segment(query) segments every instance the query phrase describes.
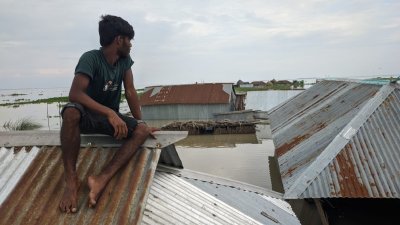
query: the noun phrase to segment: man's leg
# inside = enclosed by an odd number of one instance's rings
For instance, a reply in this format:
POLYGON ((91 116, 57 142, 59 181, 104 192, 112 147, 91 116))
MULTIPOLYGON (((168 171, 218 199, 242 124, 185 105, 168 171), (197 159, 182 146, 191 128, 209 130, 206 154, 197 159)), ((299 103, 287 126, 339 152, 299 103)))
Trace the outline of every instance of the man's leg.
POLYGON ((119 169, 127 163, 133 156, 137 150, 145 141, 149 134, 145 125, 139 124, 135 129, 132 136, 127 140, 115 154, 111 161, 109 163, 102 171, 99 175, 95 176, 88 176, 88 185, 90 190, 89 195, 89 207, 93 207, 96 205, 97 201, 107 184, 119 169))
POLYGON ((81 116, 79 110, 75 108, 70 107, 63 110, 63 121, 60 134, 62 154, 64 169, 65 188, 63 196, 59 206, 61 211, 69 213, 70 212, 77 212, 77 206, 79 182, 76 170, 76 166, 77 158, 79 153, 80 145, 80 131, 79 124, 81 116))

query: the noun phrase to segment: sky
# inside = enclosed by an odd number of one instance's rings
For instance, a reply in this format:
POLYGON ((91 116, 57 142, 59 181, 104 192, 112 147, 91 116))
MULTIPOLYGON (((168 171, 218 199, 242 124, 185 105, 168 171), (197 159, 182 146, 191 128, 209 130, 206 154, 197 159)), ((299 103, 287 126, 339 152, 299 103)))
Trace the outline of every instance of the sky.
POLYGON ((134 76, 135 88, 141 88, 153 85, 161 85, 216 82, 259 81, 307 78, 355 78, 394 75, 400 76, 400 1, 364 0, 299 0, 295 1, 243 0, 150 0, 146 1, 124 0, 109 1, 95 0, 81 1, 73 0, 64 1, 56 0, 0 0, 0 69, 1 89, 69 87, 74 75, 74 70, 79 58, 84 52, 99 48, 98 23, 101 15, 108 14, 120 16, 132 24, 135 34, 131 56, 135 62, 132 68, 134 76))

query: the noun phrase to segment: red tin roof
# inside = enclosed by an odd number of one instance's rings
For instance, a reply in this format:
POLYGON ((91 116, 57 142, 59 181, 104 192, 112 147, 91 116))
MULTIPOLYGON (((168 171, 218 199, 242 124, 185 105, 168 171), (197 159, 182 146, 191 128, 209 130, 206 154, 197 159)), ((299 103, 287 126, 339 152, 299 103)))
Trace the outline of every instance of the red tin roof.
POLYGON ((140 99, 141 104, 142 106, 151 105, 180 104, 228 104, 230 100, 230 93, 227 93, 226 88, 224 91, 224 86, 232 84, 212 83, 208 83, 206 84, 195 84, 181 85, 171 86, 157 87, 153 87, 144 92, 140 99))

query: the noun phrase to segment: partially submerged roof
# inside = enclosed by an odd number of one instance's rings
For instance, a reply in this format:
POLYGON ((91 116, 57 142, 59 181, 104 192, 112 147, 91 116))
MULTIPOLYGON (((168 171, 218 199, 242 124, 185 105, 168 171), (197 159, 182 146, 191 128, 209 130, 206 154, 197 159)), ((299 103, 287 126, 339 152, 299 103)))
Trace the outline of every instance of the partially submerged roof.
MULTIPOLYGON (((278 222, 282 224, 300 224, 289 205, 281 199, 281 194, 258 187, 194 172, 179 170, 170 167, 162 169, 156 172, 157 163, 161 150, 148 148, 152 146, 164 147, 167 143, 186 136, 187 132, 160 131, 157 135, 157 142, 146 142, 143 147, 116 176, 109 183, 103 193, 95 209, 88 208, 88 189, 85 181, 89 175, 98 173, 111 158, 119 144, 101 135, 87 135, 82 137, 82 146, 77 163, 77 167, 81 184, 78 203, 79 211, 75 214, 64 214, 59 211, 58 206, 63 193, 64 182, 62 161, 58 138, 58 132, 41 132, 32 132, 0 133, 0 146, 7 146, 0 149, 0 224, 137 224, 175 224, 179 223, 198 224, 274 224, 278 222), (42 142, 52 143, 49 147, 42 142), (36 146, 28 145, 35 142, 36 146), (30 147, 23 147, 22 143, 30 147), (17 148, 15 143, 20 143, 17 148)), ((175 150, 171 148, 163 148, 167 155, 162 160, 166 160, 166 164, 179 165, 180 161, 176 161, 177 154, 167 152, 175 150)))
POLYGON ((160 167, 156 172, 142 220, 142 224, 241 224, 274 224, 299 225, 300 223, 289 204, 282 200, 280 194, 250 185, 192 171, 184 170, 172 170, 168 168, 160 167))
MULTIPOLYGON (((27 132, 24 138, 24 132, 16 132, 14 136, 9 133, 1 133, 0 138, 1 146, 13 146, 9 148, 1 147, 0 152, 0 209, 1 213, 0 224, 137 224, 141 219, 160 154, 162 149, 141 148, 123 169, 109 183, 103 193, 95 209, 88 209, 88 189, 86 183, 87 177, 92 174, 98 174, 105 164, 110 161, 117 149, 118 143, 112 142, 108 145, 115 147, 105 147, 107 143, 100 144, 97 137, 86 135, 83 139, 89 141, 90 145, 81 149, 77 164, 78 173, 81 184, 78 203, 79 211, 75 214, 65 214, 60 212, 58 206, 63 194, 64 186, 61 150, 57 145, 47 146, 42 143, 41 147, 16 147, 15 143, 33 142, 42 141, 42 137, 47 137, 47 143, 56 143, 59 138, 58 132, 27 132)), ((178 134, 178 140, 184 138, 188 133, 162 131, 156 134, 158 147, 163 147, 167 139, 177 141, 176 137, 165 138, 166 134, 178 134)), ((147 141, 146 146, 151 145, 147 141)), ((104 140, 107 137, 101 136, 104 140)))
POLYGON ((273 109, 269 113, 273 138, 276 149, 275 154, 278 158, 281 176, 285 192, 285 198, 328 198, 343 197, 358 198, 362 197, 371 198, 400 198, 400 151, 398 147, 400 143, 400 90, 398 85, 378 85, 339 81, 323 81, 273 109))
POLYGON ((140 96, 140 102, 142 106, 153 105, 180 104, 229 104, 230 102, 231 94, 233 90, 232 88, 232 84, 224 83, 201 83, 197 84, 176 85, 170 86, 163 86, 147 88, 145 92, 140 96))

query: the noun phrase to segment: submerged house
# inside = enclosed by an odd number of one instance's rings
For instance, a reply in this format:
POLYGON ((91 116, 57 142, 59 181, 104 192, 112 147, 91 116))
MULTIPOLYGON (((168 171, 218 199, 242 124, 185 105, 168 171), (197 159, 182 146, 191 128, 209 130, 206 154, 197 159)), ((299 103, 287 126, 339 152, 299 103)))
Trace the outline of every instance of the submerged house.
POLYGON ((143 119, 148 120, 208 120, 213 119, 215 113, 224 113, 237 110, 235 106, 243 105, 236 102, 236 97, 232 83, 197 83, 195 84, 148 87, 140 97, 140 101, 143 115, 143 119))
POLYGON ((339 81, 325 81, 318 83, 310 88, 271 110, 269 114, 273 139, 275 146, 275 156, 277 161, 285 199, 292 199, 291 203, 303 224, 396 224, 396 211, 400 203, 400 88, 398 84, 381 85, 339 81), (312 219, 310 210, 315 212, 316 220, 312 219))
POLYGON ((89 208, 87 204, 88 188, 84 185, 88 175, 99 172, 104 165, 110 160, 121 143, 107 136, 101 135, 81 135, 81 149, 77 164, 77 169, 82 186, 79 191, 78 212, 74 214, 61 213, 58 207, 64 187, 62 162, 58 131, 33 131, 31 132, 0 132, 0 224, 21 224, 25 225, 36 224, 98 224, 102 225, 113 224, 239 224, 276 224, 299 225, 300 223, 289 204, 282 200, 281 194, 258 187, 218 177, 183 169, 182 163, 172 143, 185 137, 187 132, 160 131, 156 135, 157 139, 148 139, 130 161, 113 178, 107 186, 94 209, 89 208))

